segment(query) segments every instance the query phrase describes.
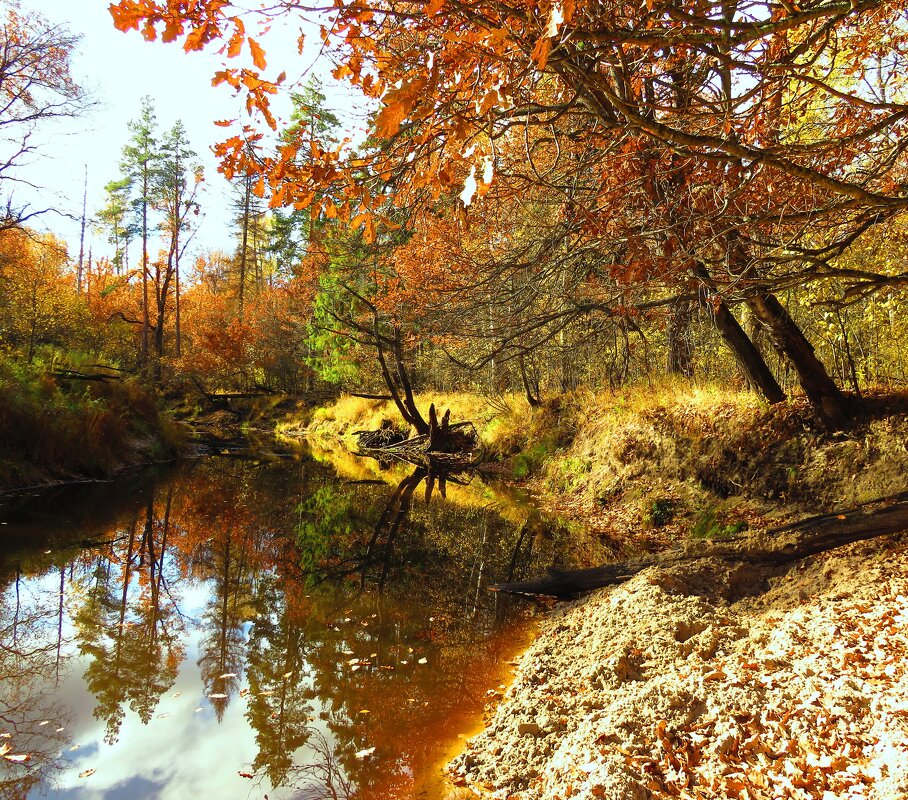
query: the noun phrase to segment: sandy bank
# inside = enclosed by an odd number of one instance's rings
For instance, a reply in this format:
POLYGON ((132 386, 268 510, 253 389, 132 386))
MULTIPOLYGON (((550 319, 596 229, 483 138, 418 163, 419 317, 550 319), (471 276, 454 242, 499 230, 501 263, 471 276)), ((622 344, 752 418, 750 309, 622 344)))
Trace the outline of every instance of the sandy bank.
POLYGON ((890 800, 908 797, 908 534, 850 546, 803 561, 783 574, 757 576, 707 560, 682 569, 646 571, 625 584, 556 609, 519 663, 517 677, 486 728, 450 766, 455 778, 481 794, 518 800, 568 798, 855 798, 890 800), (723 600, 744 587, 757 592, 737 602, 723 600))

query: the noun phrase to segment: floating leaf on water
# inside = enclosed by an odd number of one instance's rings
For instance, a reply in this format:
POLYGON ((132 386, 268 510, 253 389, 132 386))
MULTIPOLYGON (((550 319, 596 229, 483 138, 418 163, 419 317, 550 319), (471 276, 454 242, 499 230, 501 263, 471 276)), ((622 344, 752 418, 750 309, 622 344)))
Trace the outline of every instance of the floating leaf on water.
POLYGON ((94 774, 95 774, 96 770, 92 768, 85 770, 79 774, 78 778, 85 778, 89 777, 94 774))
POLYGON ((243 688, 239 691, 240 696, 245 697, 248 693, 249 695, 249 689, 247 688, 243 688))
POLYGON ((209 699, 225 699, 229 696, 228 695, 223 693, 216 693, 209 695, 209 699))
POLYGON ((12 734, 7 732, 2 732, 4 733, 0 733, 0 738, 8 739, 12 738, 12 734))
POLYGON ((407 665, 409 662, 406 660, 401 660, 400 663, 402 665, 407 665))
POLYGON ((170 717, 173 715, 169 712, 163 712, 165 713, 158 714, 157 717, 159 719, 165 719, 170 717))
POLYGON ((32 757, 28 754, 14 754, 10 755, 4 755, 3 758, 11 762, 22 763, 27 761, 32 757))
POLYGON ((375 751, 376 747, 371 747, 359 751, 355 753, 355 757, 359 759, 363 759, 368 757, 372 755, 375 751))
POLYGON ((270 696, 275 694, 275 690, 266 690, 259 692, 259 696, 270 696))
POLYGON ((243 771, 239 771, 238 774, 240 777, 248 779, 252 779, 254 777, 254 773, 245 772, 243 771))
POLYGON ((234 673, 225 673, 220 675, 219 675, 217 679, 223 679, 236 678, 238 674, 234 673))
POLYGON ((5 756, 11 749, 11 745, 7 742, 0 746, 0 756, 5 756))
POLYGON ((55 728, 55 732, 59 733, 64 731, 65 729, 64 727, 60 727, 56 729, 55 728))
POLYGON ((49 720, 44 720, 40 722, 39 721, 38 726, 41 727, 45 726, 51 723, 50 722, 49 720))
POLYGON ((75 744, 69 748, 71 750, 69 751, 74 751, 80 748, 81 745, 77 744, 75 744))
POLYGON ((353 651, 349 649, 344 649, 346 650, 341 651, 343 655, 350 656, 354 655, 354 651, 353 651))
POLYGON ((421 665, 424 665, 428 663, 428 659, 424 657, 419 659, 417 663, 421 665))
POLYGON ((201 707, 197 707, 194 711, 194 713, 199 713, 203 711, 204 709, 201 707))
POLYGON ((294 673, 293 671, 289 671, 285 673, 284 672, 283 678, 286 679, 290 678, 294 673))
POLYGON ((359 664, 354 664, 351 668, 351 672, 355 672, 359 670, 361 668, 359 664))
POLYGON ((180 697, 183 693, 181 691, 177 691, 172 694, 171 697, 175 699, 176 698, 180 697))

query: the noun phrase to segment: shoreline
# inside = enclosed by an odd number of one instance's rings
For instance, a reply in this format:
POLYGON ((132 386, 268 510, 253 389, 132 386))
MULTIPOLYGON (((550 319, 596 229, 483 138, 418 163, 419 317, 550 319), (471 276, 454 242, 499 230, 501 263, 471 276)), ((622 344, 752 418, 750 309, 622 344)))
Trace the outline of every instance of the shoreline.
POLYGON ((449 766, 451 773, 480 796, 534 800, 562 798, 633 800, 661 796, 709 798, 748 796, 752 798, 845 796, 884 800, 908 797, 908 666, 904 659, 908 618, 908 534, 897 534, 827 552, 760 578, 764 583, 733 604, 717 598, 723 586, 752 578, 705 559, 682 569, 650 568, 623 584, 558 607, 543 624, 539 635, 518 662, 517 679, 498 706, 488 725, 449 766))

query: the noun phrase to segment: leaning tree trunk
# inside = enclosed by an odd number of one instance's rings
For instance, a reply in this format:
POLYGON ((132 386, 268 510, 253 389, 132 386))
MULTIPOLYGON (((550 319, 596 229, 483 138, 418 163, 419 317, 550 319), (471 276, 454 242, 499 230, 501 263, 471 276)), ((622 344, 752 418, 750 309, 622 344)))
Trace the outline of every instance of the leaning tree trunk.
MULTIPOLYGON (((784 401, 787 397, 767 365, 759 350, 738 322, 725 302, 717 294, 714 299, 704 299, 703 304, 708 310, 718 331, 735 357, 740 369, 751 386, 760 391, 768 402, 772 404, 784 401)), ((715 293, 715 284, 704 265, 697 263, 692 273, 709 289, 715 293)))
POLYGON ((758 293, 747 298, 746 303, 755 316, 766 329, 774 345, 789 358, 798 375, 800 384, 812 405, 831 428, 840 430, 846 426, 848 419, 847 401, 815 353, 814 349, 799 327, 775 296, 770 293, 758 293))
POLYGON ((383 336, 380 330, 379 319, 377 313, 373 316, 373 332, 377 355, 381 371, 390 395, 401 416, 406 423, 414 427, 419 435, 429 435, 429 425, 422 416, 416 405, 403 357, 399 328, 395 328, 395 337, 390 342, 390 348, 395 360, 395 371, 393 375, 387 363, 383 341, 388 341, 388 337, 383 336))

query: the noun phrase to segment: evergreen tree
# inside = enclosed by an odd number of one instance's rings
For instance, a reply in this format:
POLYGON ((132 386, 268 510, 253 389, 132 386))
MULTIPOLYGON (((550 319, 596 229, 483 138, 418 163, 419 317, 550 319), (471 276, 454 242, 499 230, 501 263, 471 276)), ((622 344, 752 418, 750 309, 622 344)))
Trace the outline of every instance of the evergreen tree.
POLYGON ((148 243, 150 230, 149 213, 154 207, 154 192, 160 163, 156 133, 156 121, 152 99, 147 96, 143 98, 139 119, 129 122, 130 140, 122 151, 121 170, 130 190, 132 211, 141 237, 142 247, 141 267, 142 273, 142 328, 141 361, 143 369, 147 366, 150 327, 148 282, 149 273, 148 243))

